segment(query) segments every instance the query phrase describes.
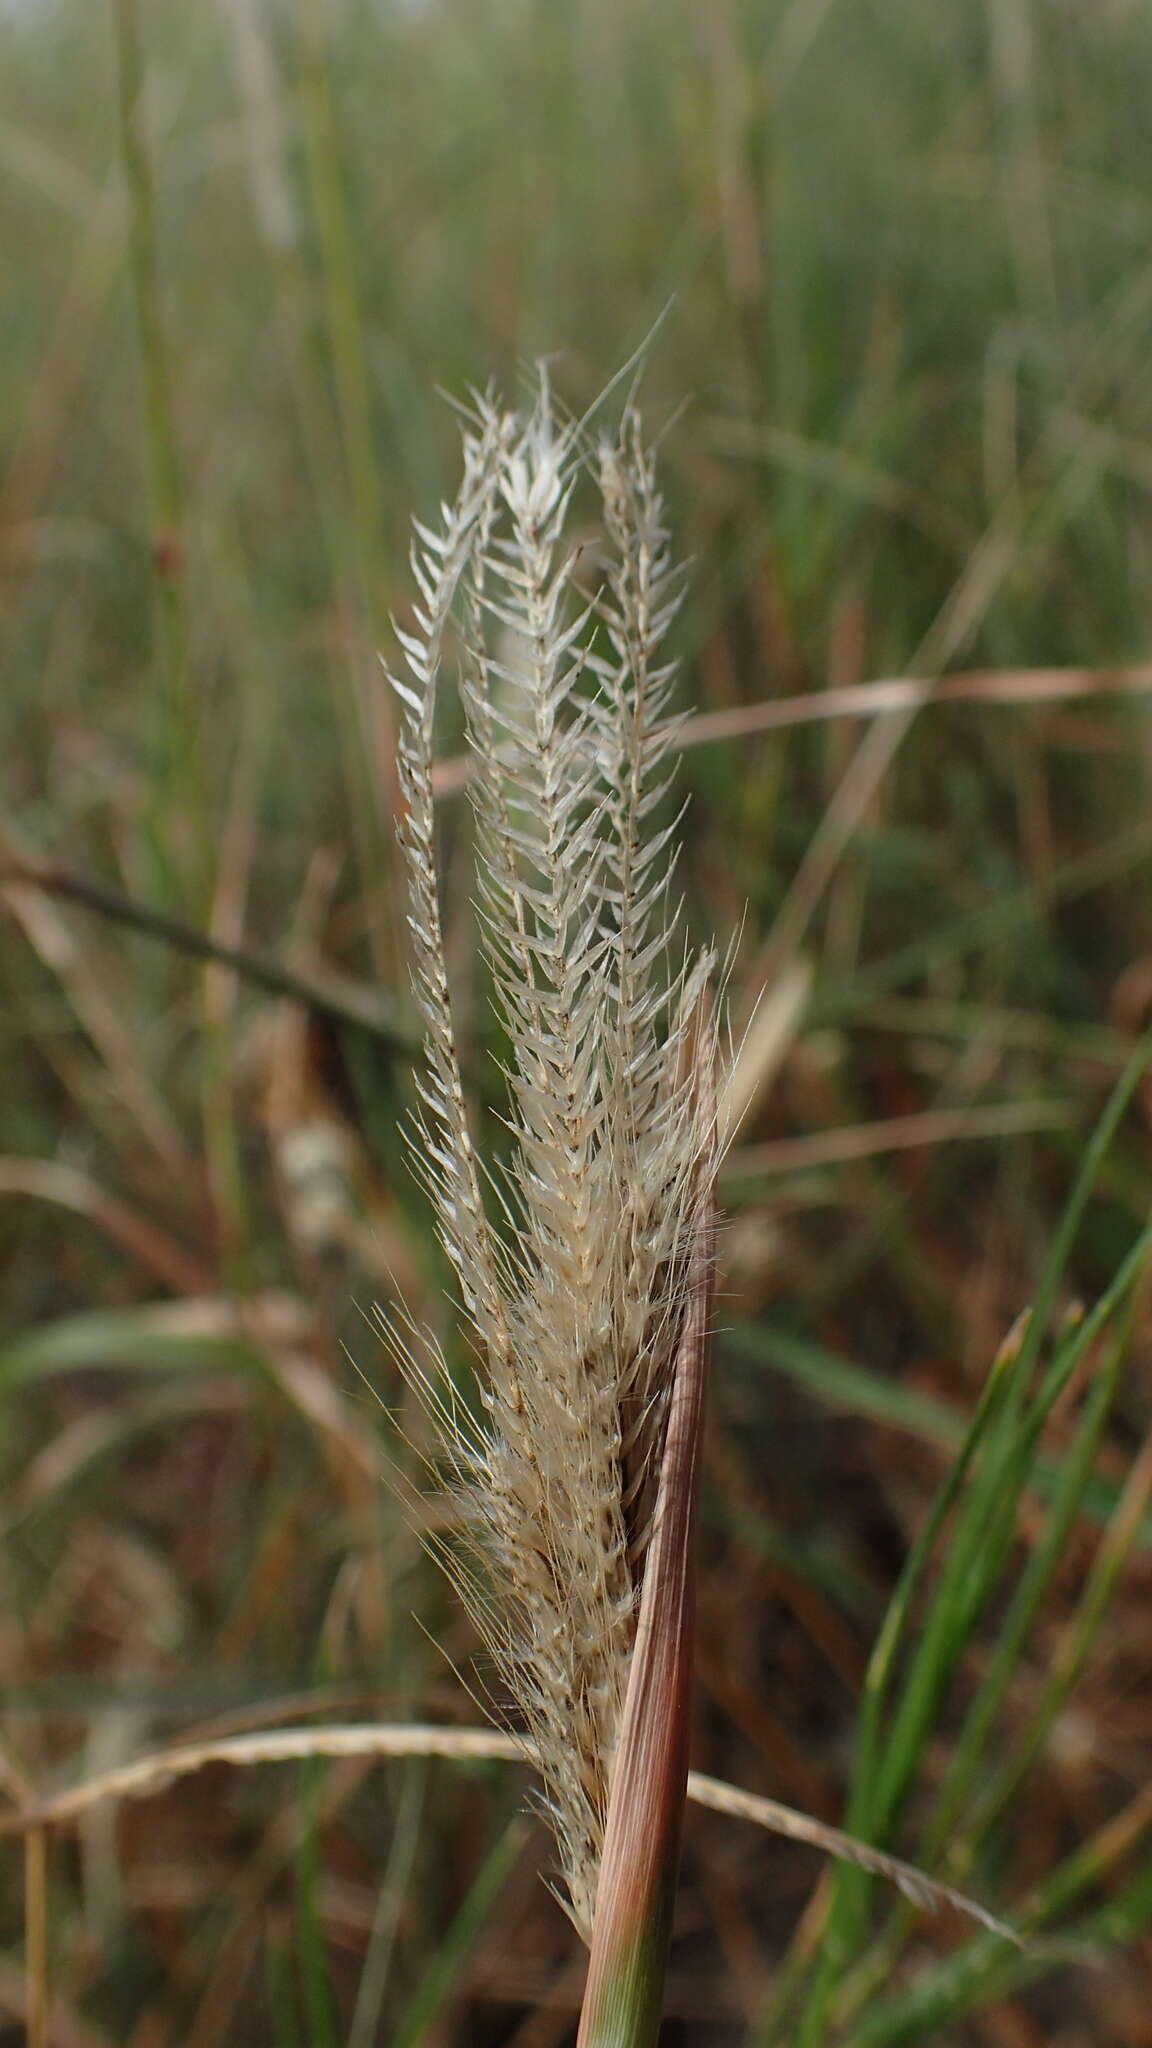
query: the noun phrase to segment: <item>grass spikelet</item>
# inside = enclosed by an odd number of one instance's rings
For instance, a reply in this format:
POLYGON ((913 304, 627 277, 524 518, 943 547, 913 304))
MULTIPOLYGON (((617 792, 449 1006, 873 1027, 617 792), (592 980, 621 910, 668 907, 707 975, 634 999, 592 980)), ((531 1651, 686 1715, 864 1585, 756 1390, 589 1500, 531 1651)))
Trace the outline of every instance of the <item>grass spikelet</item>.
POLYGON ((414 1150, 474 1335, 480 1391, 479 1420, 467 1420, 448 1391, 432 1403, 465 1538, 450 1565, 519 1710, 542 1775, 568 1910, 589 1939, 638 1634, 644 1638, 647 1568, 672 1520, 662 1475, 683 1416, 685 1329, 701 1327, 701 1217, 711 1204, 714 1138, 711 1023, 704 1027, 714 955, 690 956, 677 935, 669 872, 676 823, 658 823, 669 780, 671 666, 662 650, 680 595, 652 465, 634 416, 594 452, 560 419, 544 375, 530 411, 512 416, 481 397, 466 418, 463 485, 434 530, 420 527, 413 562, 420 600, 401 638, 408 674, 393 678, 403 709, 401 762, 414 975, 429 1051, 414 1150), (511 1161, 498 1180, 484 1173, 469 1128, 445 970, 435 865, 431 769, 436 704, 449 667, 463 707, 470 755, 480 939, 505 1034, 511 1161), (574 491, 592 483, 599 497, 601 533, 593 570, 567 533, 574 491))

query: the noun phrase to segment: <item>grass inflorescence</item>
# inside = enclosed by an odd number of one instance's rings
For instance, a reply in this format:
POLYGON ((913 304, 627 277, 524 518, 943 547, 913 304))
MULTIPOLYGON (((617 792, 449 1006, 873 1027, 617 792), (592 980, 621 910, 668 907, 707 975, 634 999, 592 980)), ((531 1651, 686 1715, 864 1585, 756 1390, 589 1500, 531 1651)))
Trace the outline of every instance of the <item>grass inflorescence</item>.
POLYGON ((546 379, 524 418, 479 399, 465 438, 464 483, 437 531, 420 526, 413 561, 420 599, 401 639, 409 673, 392 678, 405 712, 401 764, 416 992, 428 1035, 422 1116, 412 1144, 480 1355, 481 1415, 468 1414, 443 1363, 430 1397, 470 1549, 449 1561, 531 1739, 559 1847, 565 1894, 579 1931, 590 1940, 603 1866, 627 1894, 610 1807, 630 1777, 647 1810, 624 1834, 658 1837, 667 1917, 687 1763, 691 1545, 714 1260, 711 1230, 716 1143, 711 951, 688 957, 675 928, 670 861, 675 826, 656 815, 668 793, 673 671, 664 646, 682 594, 650 458, 631 412, 619 436, 586 455, 578 428, 561 422, 546 379), (478 918, 506 1053, 512 1157, 497 1186, 475 1152, 453 1025, 437 873, 432 774, 437 692, 452 654, 465 716, 475 820, 478 918), (571 531, 573 492, 592 468, 601 506, 590 593, 571 531), (672 1659, 659 1699, 642 1704, 636 1667, 672 1659))

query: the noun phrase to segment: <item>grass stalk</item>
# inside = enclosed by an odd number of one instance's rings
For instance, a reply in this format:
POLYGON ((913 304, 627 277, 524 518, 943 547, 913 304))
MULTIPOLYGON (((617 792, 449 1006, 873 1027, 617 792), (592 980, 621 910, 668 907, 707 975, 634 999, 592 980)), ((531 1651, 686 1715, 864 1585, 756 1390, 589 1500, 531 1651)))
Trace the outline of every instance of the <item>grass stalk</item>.
POLYGON ((319 1905, 319 1891, 321 1875, 320 1840, 323 1805, 323 1761, 308 1761, 301 1767, 299 1791, 301 1824, 295 1852, 294 1952, 310 2048, 339 2048, 339 2034, 319 1905))
POLYGON ((415 1869, 427 1794, 427 1772, 425 1764, 415 1760, 404 1769, 397 1795, 392 1840, 381 1882, 374 1919, 349 2030, 347 2048, 372 2048, 378 2038, 387 1985, 395 1953, 405 1896, 415 1869))
POLYGON ((527 1832, 522 1818, 516 1817, 508 1823, 486 1856, 467 1894, 400 2017, 392 2038, 392 2048, 418 2048, 427 2039, 427 2030, 442 2007, 468 1955, 490 1915, 495 1902, 523 1849, 527 1832))
POLYGON ((143 410, 150 499, 152 588, 159 677, 155 746, 157 778, 151 838, 170 879, 184 871, 181 893, 201 901, 204 818, 198 746, 187 689, 186 542, 181 464, 171 396, 171 373, 160 291, 154 190, 145 119, 145 71, 141 41, 139 0, 112 0, 115 31, 118 129, 127 194, 134 311, 143 390, 143 410), (182 828, 196 837, 182 848, 171 836, 182 828))
POLYGON ((350 731, 343 734, 353 822, 366 902, 370 905, 369 932, 377 974, 394 981, 398 954, 395 913, 403 897, 392 829, 399 801, 395 775, 396 738, 392 708, 371 655, 384 644, 387 621, 382 572, 385 555, 380 474, 375 452, 377 433, 368 374, 368 356, 357 274, 355 243, 340 156, 338 119, 333 99, 325 5, 303 0, 299 32, 299 72, 304 112, 307 174, 320 255, 323 304, 344 473, 347 480, 344 554, 351 557, 362 627, 354 627, 345 653, 350 731), (385 744, 379 744, 379 718, 385 720, 385 744))
POLYGON ((30 1828, 24 1843, 24 1965, 26 2016, 26 2048, 48 2048, 49 2038, 48 1992, 49 1988, 48 1923, 48 1836, 42 1828, 30 1828))

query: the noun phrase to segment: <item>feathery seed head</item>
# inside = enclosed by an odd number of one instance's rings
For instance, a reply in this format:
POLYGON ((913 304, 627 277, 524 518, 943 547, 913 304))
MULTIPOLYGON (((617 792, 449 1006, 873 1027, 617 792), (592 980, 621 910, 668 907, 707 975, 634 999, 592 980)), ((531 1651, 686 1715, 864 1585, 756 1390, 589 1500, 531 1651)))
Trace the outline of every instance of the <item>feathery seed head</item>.
POLYGON ((711 1057, 712 1031, 700 1032, 714 956, 687 957, 670 897, 672 827, 655 824, 669 781, 671 666, 662 649, 681 595, 651 461, 634 416, 592 455, 556 413, 545 376, 526 418, 478 397, 465 423, 462 488, 436 528, 416 527, 414 626, 397 633, 408 673, 392 678, 404 711, 400 761, 414 982, 428 1049, 414 1162, 431 1195, 478 1353, 480 1419, 464 1417, 449 1388, 425 1388, 447 1459, 466 1543, 448 1561, 535 1744, 572 1917, 589 1935, 615 1758, 657 1505, 666 1425, 698 1253, 701 1202, 711 1200, 711 1145, 695 1063, 711 1057), (472 765, 479 930, 506 1035, 511 1165, 496 1182, 474 1150, 453 1029, 436 874, 431 768, 435 703, 451 655, 472 765), (588 470, 599 488, 603 526, 602 587, 589 599, 580 589, 581 555, 566 535, 573 488, 588 470))

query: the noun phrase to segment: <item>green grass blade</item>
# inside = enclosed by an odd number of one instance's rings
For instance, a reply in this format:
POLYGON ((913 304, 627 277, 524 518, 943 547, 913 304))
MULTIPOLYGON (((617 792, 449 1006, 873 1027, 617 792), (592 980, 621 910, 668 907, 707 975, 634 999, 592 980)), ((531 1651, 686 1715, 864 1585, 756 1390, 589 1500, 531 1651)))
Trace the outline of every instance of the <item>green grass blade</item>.
MULTIPOLYGON (((1078 1230, 1112 1138, 1148 1063, 1152 1040, 1145 1039, 1126 1066, 1087 1147, 1040 1277, 1035 1305, 1018 1341, 1005 1350, 986 1387, 967 1442, 948 1477, 921 1538, 913 1549, 870 1664, 846 1826, 864 1839, 885 1839, 911 1783, 943 1693, 975 1619, 1000 1574, 1010 1550, 1017 1503, 1038 1434, 1071 1370, 1070 1346, 1060 1346, 1032 1404, 1026 1407, 1026 1389, 1078 1230), (911 1598, 938 1535, 954 1505, 958 1514, 933 1600, 914 1651, 888 1732, 882 1730, 882 1711, 909 1615, 911 1598)), ((816 2048, 824 2040, 832 2004, 863 1935, 867 1880, 854 1870, 837 1873, 822 1949, 800 2020, 795 2048, 816 2048)))
POLYGON ((421 2048, 430 2025, 443 2007, 524 1846, 527 1828, 518 1816, 510 1821, 491 1849, 400 2018, 392 2037, 392 2048, 421 2048))

